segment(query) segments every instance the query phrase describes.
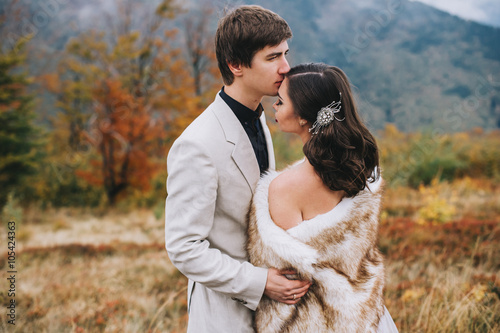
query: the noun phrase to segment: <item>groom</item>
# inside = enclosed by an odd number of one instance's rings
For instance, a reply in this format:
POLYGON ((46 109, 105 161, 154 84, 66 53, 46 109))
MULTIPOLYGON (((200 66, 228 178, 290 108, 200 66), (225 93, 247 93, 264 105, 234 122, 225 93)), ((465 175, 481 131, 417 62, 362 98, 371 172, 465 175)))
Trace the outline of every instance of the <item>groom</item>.
POLYGON ((292 35, 289 25, 277 14, 258 6, 241 6, 220 19, 216 35, 216 54, 224 85, 212 104, 192 123, 174 143, 168 155, 167 162, 168 169, 165 232, 166 249, 173 264, 188 278, 188 307, 189 315, 188 332, 252 332, 252 314, 264 294, 275 300, 293 305, 308 291, 309 282, 289 280, 283 275, 290 272, 280 272, 273 268, 268 269, 253 266, 248 261, 245 247, 247 240, 245 219, 255 187, 263 171, 275 168, 274 153, 270 134, 261 103, 263 96, 275 96, 290 67, 285 57, 288 51, 287 41, 292 35))

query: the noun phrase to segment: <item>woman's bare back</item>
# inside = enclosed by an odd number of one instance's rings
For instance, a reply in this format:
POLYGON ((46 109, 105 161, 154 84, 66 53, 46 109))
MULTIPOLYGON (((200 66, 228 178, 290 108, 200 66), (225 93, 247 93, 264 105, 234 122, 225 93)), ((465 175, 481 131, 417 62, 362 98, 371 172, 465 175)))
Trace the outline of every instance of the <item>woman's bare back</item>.
POLYGON ((286 230, 298 225, 303 221, 312 219, 318 215, 326 213, 332 210, 341 200, 343 196, 343 191, 331 191, 323 182, 306 159, 301 163, 294 166, 284 171, 272 181, 269 187, 269 209, 272 220, 280 227, 286 230))

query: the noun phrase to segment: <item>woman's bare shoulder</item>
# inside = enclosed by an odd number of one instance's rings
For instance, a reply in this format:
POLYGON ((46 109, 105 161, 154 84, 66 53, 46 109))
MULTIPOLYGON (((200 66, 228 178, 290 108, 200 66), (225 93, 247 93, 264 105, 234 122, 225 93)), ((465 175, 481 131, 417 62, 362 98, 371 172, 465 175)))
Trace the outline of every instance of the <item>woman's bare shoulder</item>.
POLYGON ((291 168, 284 171, 272 181, 269 187, 269 209, 271 217, 276 224, 286 230, 301 223, 303 221, 302 214, 302 203, 304 194, 303 187, 305 179, 306 178, 302 170, 295 168, 291 168))
POLYGON ((297 168, 290 168, 281 172, 277 177, 273 179, 270 185, 271 186, 273 186, 277 188, 289 188, 298 183, 298 178, 302 177, 300 172, 298 172, 297 168))

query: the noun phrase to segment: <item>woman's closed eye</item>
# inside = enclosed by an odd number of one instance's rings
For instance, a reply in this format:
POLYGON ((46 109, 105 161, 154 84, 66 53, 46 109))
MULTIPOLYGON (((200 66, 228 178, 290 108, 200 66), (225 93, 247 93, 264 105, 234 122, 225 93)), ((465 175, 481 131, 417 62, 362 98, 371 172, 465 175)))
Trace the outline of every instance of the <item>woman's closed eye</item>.
POLYGON ((279 98, 275 103, 275 105, 279 106, 283 104, 281 100, 279 98))

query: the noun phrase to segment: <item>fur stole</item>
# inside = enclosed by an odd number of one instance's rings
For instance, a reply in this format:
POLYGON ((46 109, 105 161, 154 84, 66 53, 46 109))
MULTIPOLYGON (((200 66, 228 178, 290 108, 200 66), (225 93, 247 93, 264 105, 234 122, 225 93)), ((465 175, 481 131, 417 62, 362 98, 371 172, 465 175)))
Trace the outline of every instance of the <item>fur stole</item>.
POLYGON ((250 261, 253 265, 261 267, 274 267, 278 269, 291 269, 296 270, 300 279, 313 281, 313 285, 297 305, 287 305, 270 299, 264 295, 256 311, 255 326, 257 332, 376 332, 379 321, 384 313, 383 291, 384 283, 383 258, 376 245, 377 239, 383 182, 381 177, 353 198, 345 198, 331 211, 306 221, 286 231, 275 225, 270 216, 268 204, 268 191, 270 183, 280 173, 273 171, 263 176, 258 184, 248 216, 248 230, 249 238, 247 246, 250 261))

